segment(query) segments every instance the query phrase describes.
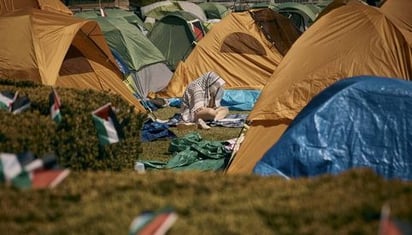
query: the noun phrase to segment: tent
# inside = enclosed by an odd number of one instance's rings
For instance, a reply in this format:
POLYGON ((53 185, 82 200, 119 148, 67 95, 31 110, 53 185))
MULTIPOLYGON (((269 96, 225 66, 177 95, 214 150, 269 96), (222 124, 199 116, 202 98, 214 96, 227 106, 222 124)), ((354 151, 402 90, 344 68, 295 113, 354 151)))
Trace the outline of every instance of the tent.
MULTIPOLYGON (((144 34, 147 34, 148 30, 145 26, 145 25, 141 18, 138 17, 134 12, 118 8, 103 8, 105 9, 101 9, 104 11, 105 17, 118 18, 122 18, 124 19, 131 24, 138 27, 144 34)), ((93 9, 91 10, 83 10, 79 12, 75 12, 75 16, 88 19, 93 19, 97 18, 102 17, 100 9, 93 9)))
POLYGON ((412 54, 407 42, 399 30, 378 8, 369 6, 358 2, 351 2, 332 11, 325 15, 313 24, 293 45, 281 62, 267 83, 249 116, 248 120, 251 124, 239 149, 228 169, 227 173, 250 173, 254 165, 277 140, 297 114, 308 103, 311 98, 330 85, 340 79, 361 75, 371 75, 385 77, 391 77, 411 80, 412 72, 412 54))
POLYGON ((183 11, 189 12, 192 14, 202 22, 207 21, 207 18, 205 13, 201 7, 197 4, 189 1, 177 1, 174 3, 178 4, 183 11))
POLYGON ((225 89, 248 90, 261 90, 279 63, 290 47, 299 36, 300 32, 296 29, 291 21, 272 10, 267 8, 259 10, 231 13, 214 26, 196 46, 187 59, 181 62, 175 72, 167 88, 159 94, 159 96, 170 97, 181 97, 186 86, 192 81, 208 71, 213 71, 219 74, 226 82, 225 89))
MULTIPOLYGON (((118 53, 122 60, 127 66, 128 71, 131 73, 127 80, 131 83, 132 90, 136 96, 143 100, 145 99, 150 92, 156 92, 166 87, 172 77, 172 73, 165 63, 165 58, 163 55, 157 48, 136 26, 131 24, 123 17, 118 17, 119 13, 115 14, 110 14, 111 12, 107 12, 107 17, 96 17, 92 16, 91 19, 97 21, 101 29, 110 48, 118 53)), ((80 13, 75 15, 78 16, 88 17, 88 15, 80 13)))
POLYGON ((144 109, 122 81, 122 75, 105 40, 97 22, 86 20, 71 16, 44 11, 32 8, 28 10, 21 10, 0 16, 0 33, 1 37, 0 52, 0 78, 19 80, 28 80, 45 85, 81 89, 91 89, 112 92, 121 96, 139 111, 144 111, 144 109))
POLYGON ((198 4, 204 12, 208 20, 209 19, 222 19, 231 12, 230 11, 225 5, 224 5, 218 2, 203 2, 198 4))
POLYGON ((322 8, 322 9, 319 13, 315 21, 319 20, 322 16, 326 14, 335 9, 345 5, 351 2, 358 2, 362 3, 366 5, 367 3, 364 2, 360 0, 335 0, 333 1, 332 1, 328 4, 322 8))
POLYGON ((142 17, 145 21, 146 26, 150 32, 155 23, 164 17, 168 14, 172 12, 177 12, 182 11, 189 12, 199 20, 202 24, 207 21, 207 18, 204 11, 198 4, 188 1, 176 1, 164 0, 162 1, 154 2, 145 6, 141 6, 140 10, 142 17))
POLYGON ((317 16, 317 15, 321 10, 320 8, 313 4, 306 4, 295 2, 286 2, 284 3, 280 3, 273 6, 273 9, 292 20, 301 32, 304 32, 315 20, 317 16))
POLYGON ((320 0, 316 2, 316 6, 320 8, 322 10, 326 8, 329 4, 333 2, 333 0, 320 0))
POLYGON ((387 0, 383 2, 380 8, 381 12, 382 12, 395 24, 399 27, 402 34, 403 34, 409 45, 412 49, 412 13, 411 15, 412 9, 412 1, 406 0, 387 0))
POLYGON ((152 3, 148 5, 141 7, 141 13, 143 17, 150 17, 156 19, 154 20, 159 20, 169 13, 177 11, 184 11, 189 12, 197 18, 202 21, 206 21, 207 18, 202 8, 198 5, 192 2, 186 1, 175 1, 163 0, 165 1, 160 1, 152 3))
POLYGON ((174 71, 178 63, 189 55, 196 43, 202 39, 206 33, 204 28, 199 19, 189 12, 181 11, 176 11, 169 13, 154 24, 152 29, 147 36, 152 43, 161 51, 166 58, 167 63, 170 69, 174 71))
POLYGON ((311 177, 326 174, 338 174, 353 168, 370 168, 380 175, 387 179, 397 178, 404 180, 412 180, 412 144, 410 140, 412 136, 412 126, 410 122, 412 118, 412 82, 398 79, 382 78, 371 76, 362 76, 341 80, 332 85, 313 98, 295 118, 281 137, 263 156, 257 163, 253 171, 255 174, 267 176, 274 175, 288 178, 311 177))
POLYGON ((0 0, 0 16, 17 10, 24 9, 29 9, 33 8, 40 9, 46 11, 63 14, 68 15, 73 15, 73 12, 67 7, 59 0, 23 0, 25 1, 19 0, 0 0))

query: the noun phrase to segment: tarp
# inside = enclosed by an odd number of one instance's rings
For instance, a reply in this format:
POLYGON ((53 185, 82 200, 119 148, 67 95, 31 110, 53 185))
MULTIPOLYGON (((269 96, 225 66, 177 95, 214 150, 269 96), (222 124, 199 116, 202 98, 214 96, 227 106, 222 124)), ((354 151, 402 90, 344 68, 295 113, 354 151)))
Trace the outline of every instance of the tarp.
POLYGON ((224 93, 221 103, 222 106, 227 107, 231 110, 243 110, 248 111, 252 110, 254 105, 260 94, 261 90, 225 90, 224 93))
POLYGON ((0 78, 19 80, 28 80, 45 85, 81 89, 90 89, 113 92, 121 96, 140 111, 145 111, 139 102, 122 82, 122 75, 96 21, 86 20, 71 16, 44 11, 32 8, 31 10, 19 10, 0 17, 0 78))
POLYGON ((396 79, 361 76, 339 81, 327 88, 311 100, 308 104, 296 117, 276 144, 271 147, 256 165, 253 172, 259 175, 275 175, 288 178, 311 177, 326 174, 338 174, 353 168, 370 168, 383 177, 388 179, 397 178, 405 180, 412 180, 412 174, 412 128, 411 123, 412 117, 412 82, 396 79))
POLYGON ((249 119, 252 123, 238 152, 228 170, 229 173, 250 173, 256 163, 273 144, 301 109, 309 102, 311 98, 336 81, 344 78, 362 75, 371 75, 385 77, 391 77, 411 80, 412 72, 412 54, 407 42, 396 25, 392 23, 389 19, 376 8, 357 2, 351 2, 332 11, 325 15, 313 24, 293 45, 281 62, 265 86, 253 109, 250 114, 249 119))
POLYGON ((175 138, 171 140, 168 150, 172 157, 167 162, 151 161, 142 161, 147 169, 160 169, 178 171, 218 171, 223 170, 231 151, 227 149, 224 142, 220 141, 212 141, 203 139, 198 132, 191 132, 180 138, 175 138))
POLYGON ((209 71, 213 71, 220 75, 226 82, 225 89, 262 89, 266 82, 272 74, 283 57, 290 47, 300 35, 300 32, 296 29, 291 21, 270 9, 261 9, 263 10, 249 11, 230 14, 214 25, 212 29, 206 35, 196 46, 185 61, 180 62, 167 88, 159 94, 159 96, 168 97, 181 97, 187 85, 196 78, 209 71))

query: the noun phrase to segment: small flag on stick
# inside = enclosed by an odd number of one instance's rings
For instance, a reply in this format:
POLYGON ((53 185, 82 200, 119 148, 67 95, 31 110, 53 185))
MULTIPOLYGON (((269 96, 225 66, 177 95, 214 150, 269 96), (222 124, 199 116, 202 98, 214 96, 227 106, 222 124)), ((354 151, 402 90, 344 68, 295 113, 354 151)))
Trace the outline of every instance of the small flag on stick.
POLYGON ((58 185, 63 179, 67 177, 71 170, 58 168, 57 157, 53 154, 44 155, 43 158, 36 158, 35 155, 30 152, 25 152, 20 154, 8 153, 0 153, 0 183, 4 183, 20 189, 27 189, 31 188, 35 189, 42 188, 52 188, 58 185))
POLYGON ((4 91, 0 92, 0 109, 7 110, 7 111, 11 111, 12 105, 15 100, 16 100, 18 93, 17 91, 15 94, 14 94, 8 91, 4 91))
POLYGON ((178 217, 177 213, 171 208, 164 208, 157 211, 147 211, 142 213, 133 220, 130 226, 129 231, 129 235, 165 235, 168 231, 173 225, 176 221, 178 217))
POLYGON ((57 93, 55 89, 52 86, 52 91, 50 92, 49 97, 50 113, 52 120, 54 120, 57 124, 61 122, 62 118, 60 111, 61 103, 60 98, 57 93))
POLYGON ((124 134, 122 128, 117 119, 114 111, 112 107, 111 102, 105 105, 92 112, 93 121, 97 130, 99 141, 101 145, 116 143, 123 139, 124 139, 124 134))
POLYGON ((412 234, 412 225, 406 222, 395 219, 390 216, 390 207, 387 203, 382 206, 381 212, 381 216, 379 228, 378 235, 408 235, 412 234))
POLYGON ((18 91, 14 93, 7 91, 3 91, 1 92, 0 93, 0 109, 6 110, 13 113, 13 114, 17 114, 22 112, 30 107, 31 103, 28 97, 26 96, 19 96, 19 92, 18 91))
POLYGON ((34 159, 33 155, 19 154, 20 155, 9 153, 0 153, 0 182, 15 186, 19 188, 31 188, 31 181, 29 171, 25 170, 24 166, 34 159))

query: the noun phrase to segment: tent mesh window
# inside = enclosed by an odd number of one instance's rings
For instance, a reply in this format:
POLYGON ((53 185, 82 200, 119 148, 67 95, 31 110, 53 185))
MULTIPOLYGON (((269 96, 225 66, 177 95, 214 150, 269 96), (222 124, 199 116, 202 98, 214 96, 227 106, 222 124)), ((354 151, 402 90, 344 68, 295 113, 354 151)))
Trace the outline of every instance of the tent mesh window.
POLYGON ((301 33, 296 27, 291 20, 280 14, 275 12, 271 9, 263 9, 256 11, 250 11, 250 13, 255 22, 262 31, 266 38, 271 44, 275 46, 278 51, 283 55, 285 55, 291 46, 301 34, 301 33))
POLYGON ((237 32, 236 33, 228 34, 230 35, 226 36, 222 43, 220 51, 223 53, 228 53, 249 54, 253 54, 263 56, 267 55, 266 54, 265 48, 263 46, 257 39, 250 35, 245 33, 237 32))

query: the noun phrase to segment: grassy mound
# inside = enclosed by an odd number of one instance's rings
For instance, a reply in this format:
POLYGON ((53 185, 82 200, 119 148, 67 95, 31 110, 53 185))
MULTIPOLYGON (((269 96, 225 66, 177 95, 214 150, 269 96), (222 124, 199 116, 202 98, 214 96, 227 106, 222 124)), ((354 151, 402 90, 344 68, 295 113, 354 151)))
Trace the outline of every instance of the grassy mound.
POLYGON ((194 234, 369 234, 377 235, 381 208, 384 203, 390 203, 393 216, 401 220, 412 221, 412 211, 409 205, 412 198, 412 184, 398 181, 385 181, 370 171, 364 170, 350 171, 338 176, 324 176, 315 178, 286 181, 280 178, 239 175, 225 175, 217 173, 171 172, 148 172, 144 175, 125 170, 121 172, 73 172, 63 183, 53 190, 19 191, 8 188, 0 188, 0 234, 127 234, 129 226, 134 217, 145 210, 154 210, 167 206, 174 208, 178 215, 178 219, 167 235, 194 234))
MULTIPOLYGON (((221 172, 187 172, 149 171, 145 174, 139 174, 131 170, 136 159, 167 161, 171 157, 167 150, 170 140, 140 143, 139 133, 144 117, 130 111, 130 107, 119 97, 91 91, 81 91, 66 89, 56 89, 62 101, 63 124, 57 126, 49 116, 48 96, 51 87, 38 86, 28 83, 15 83, 0 80, 0 90, 18 91, 29 96, 33 106, 28 111, 15 115, 0 110, 0 151, 17 153, 27 149, 39 155, 55 151, 63 164, 72 169, 72 173, 57 188, 44 190, 20 190, 0 184, 0 234, 126 234, 134 217, 146 210, 156 210, 166 206, 174 207, 179 218, 167 234, 374 234, 378 233, 381 207, 387 202, 391 207, 392 216, 412 223, 412 212, 410 204, 412 200, 412 183, 393 180, 384 180, 369 170, 363 169, 352 170, 336 176, 326 175, 309 179, 285 180, 274 177, 262 177, 254 175, 226 175, 221 172), (91 115, 92 111, 110 101, 118 110, 117 116, 125 127, 126 140, 100 149, 91 115)), ((240 130, 236 128, 213 128, 209 130, 198 130, 194 125, 183 129, 170 128, 179 137, 196 130, 206 139, 219 140, 235 138, 240 130)), ((179 111, 173 108, 157 110, 156 115, 163 120, 179 111)))

